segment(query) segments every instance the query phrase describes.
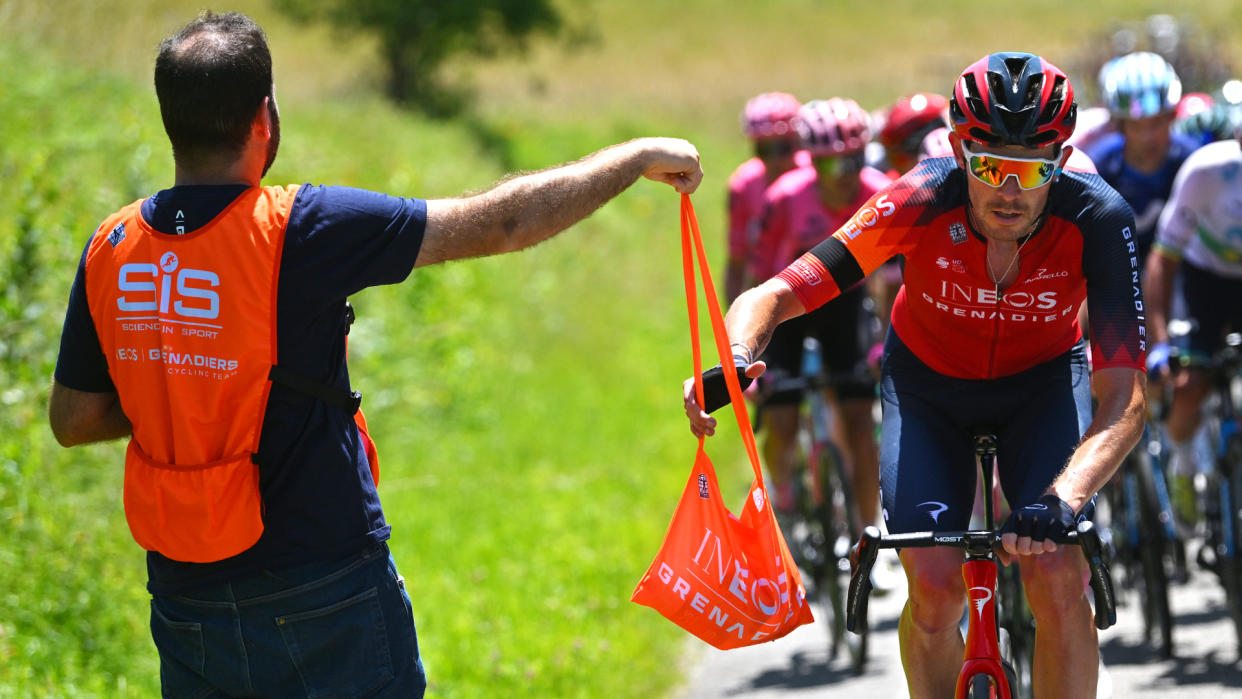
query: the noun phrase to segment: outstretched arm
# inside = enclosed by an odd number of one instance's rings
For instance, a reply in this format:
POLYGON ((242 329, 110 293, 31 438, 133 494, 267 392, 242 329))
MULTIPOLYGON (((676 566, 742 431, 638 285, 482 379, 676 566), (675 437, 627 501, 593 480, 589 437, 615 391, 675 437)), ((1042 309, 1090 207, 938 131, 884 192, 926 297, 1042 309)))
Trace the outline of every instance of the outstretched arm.
POLYGON ((642 138, 606 148, 575 162, 537 172, 511 177, 482 194, 454 199, 427 201, 427 231, 415 266, 424 266, 450 260, 516 251, 547 239, 578 222, 629 187, 641 176, 669 184, 682 193, 693 193, 703 176, 696 147, 684 140, 668 138, 642 138))

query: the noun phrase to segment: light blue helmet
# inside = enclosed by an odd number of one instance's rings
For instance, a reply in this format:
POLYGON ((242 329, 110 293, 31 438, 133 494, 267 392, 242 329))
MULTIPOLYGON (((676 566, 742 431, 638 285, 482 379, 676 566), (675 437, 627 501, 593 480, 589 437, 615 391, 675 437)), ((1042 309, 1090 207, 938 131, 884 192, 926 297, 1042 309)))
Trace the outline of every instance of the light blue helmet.
POLYGON ((1148 52, 1135 52, 1111 60, 1101 68, 1099 79, 1105 105, 1115 118, 1134 119, 1154 116, 1175 110, 1182 95, 1181 82, 1172 66, 1160 55, 1148 52))

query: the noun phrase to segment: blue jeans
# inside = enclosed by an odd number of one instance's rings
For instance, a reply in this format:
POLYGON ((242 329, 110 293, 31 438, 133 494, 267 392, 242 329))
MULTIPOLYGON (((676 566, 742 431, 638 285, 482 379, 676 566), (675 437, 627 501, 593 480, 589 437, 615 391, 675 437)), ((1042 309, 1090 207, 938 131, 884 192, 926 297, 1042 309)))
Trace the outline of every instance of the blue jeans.
POLYGON ((209 697, 422 697, 427 684, 419 653, 410 600, 385 543, 342 559, 277 570, 181 595, 154 595, 151 604, 151 631, 160 657, 162 693, 166 697, 202 699, 209 697))

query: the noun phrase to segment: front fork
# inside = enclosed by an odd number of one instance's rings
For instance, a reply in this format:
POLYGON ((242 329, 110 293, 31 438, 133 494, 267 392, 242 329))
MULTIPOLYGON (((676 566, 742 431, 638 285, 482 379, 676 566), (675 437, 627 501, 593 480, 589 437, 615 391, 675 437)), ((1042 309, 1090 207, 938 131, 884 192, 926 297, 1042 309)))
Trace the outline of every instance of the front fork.
POLYGON ((970 680, 974 675, 983 674, 991 676, 997 684, 996 696, 1000 699, 1011 699, 1007 677, 1001 659, 996 608, 997 562, 989 554, 980 556, 970 552, 961 569, 968 596, 968 609, 969 619, 963 666, 957 682, 956 697, 963 698, 967 696, 970 680))

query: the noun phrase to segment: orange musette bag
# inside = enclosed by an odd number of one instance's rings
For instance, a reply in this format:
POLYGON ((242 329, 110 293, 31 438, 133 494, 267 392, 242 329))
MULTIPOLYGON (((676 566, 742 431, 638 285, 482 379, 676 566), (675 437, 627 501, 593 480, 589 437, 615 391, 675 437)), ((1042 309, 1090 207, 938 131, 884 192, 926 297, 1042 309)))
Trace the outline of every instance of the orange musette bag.
MULTIPOLYGON (((813 621, 801 578, 769 504, 750 422, 735 372, 724 371, 734 411, 755 477, 738 516, 728 509, 721 497, 714 468, 704 449, 704 438, 700 438, 694 466, 661 548, 632 595, 632 601, 653 608, 694 635, 720 649, 743 647, 780 638, 799 626, 813 621)), ((718 352, 723 366, 732 366, 732 356, 693 208, 688 195, 683 195, 681 214, 683 261, 698 404, 704 404, 698 326, 697 289, 694 268, 696 252, 718 352)))

